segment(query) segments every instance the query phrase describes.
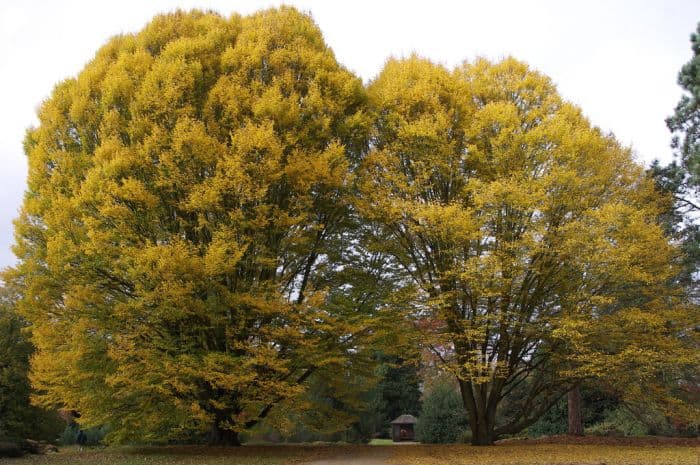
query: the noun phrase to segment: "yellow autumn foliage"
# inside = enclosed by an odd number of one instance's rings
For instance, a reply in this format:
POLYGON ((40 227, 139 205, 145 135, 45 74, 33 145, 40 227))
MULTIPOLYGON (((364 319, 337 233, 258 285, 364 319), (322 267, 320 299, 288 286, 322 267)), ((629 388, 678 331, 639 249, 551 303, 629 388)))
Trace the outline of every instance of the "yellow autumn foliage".
POLYGON ((357 306, 351 295, 343 305, 331 303, 343 297, 343 283, 336 280, 337 242, 346 229, 352 164, 356 164, 366 140, 365 92, 360 80, 337 63, 311 18, 289 7, 239 17, 192 11, 158 16, 140 32, 115 37, 102 47, 79 75, 60 83, 39 110, 39 126, 28 131, 25 145, 30 169, 26 199, 17 227, 16 253, 21 261, 11 275, 23 288, 22 313, 31 320, 35 348, 32 378, 39 404, 78 410, 82 426, 109 424, 109 442, 164 440, 211 431, 213 441, 236 443, 238 433, 258 423, 275 405, 300 398, 310 376, 323 377, 349 366, 366 373, 374 337, 387 338, 381 327, 388 319, 374 303, 357 306))
POLYGON ((392 255, 401 266, 403 275, 417 286, 415 309, 425 343, 445 370, 456 375, 469 418, 473 444, 489 444, 502 434, 514 434, 531 424, 576 382, 594 377, 627 400, 642 400, 619 382, 654 385, 660 388, 647 402, 669 400, 669 391, 662 395, 658 376, 665 367, 667 381, 698 364, 696 345, 682 340, 698 320, 669 287, 677 253, 656 221, 665 202, 628 151, 612 137, 591 126, 579 109, 561 99, 550 79, 511 57, 494 63, 482 58, 451 70, 416 56, 391 60, 367 89, 375 118, 370 150, 360 166, 360 189, 354 205, 375 228, 374 247, 392 255))
POLYGON ((514 59, 468 61, 452 70, 420 58, 392 59, 368 86, 338 63, 311 17, 284 6, 243 17, 193 11, 158 16, 140 32, 111 38, 77 76, 59 83, 38 111, 39 125, 29 130, 24 144, 29 164, 28 190, 16 228, 18 265, 5 276, 24 295, 17 308, 33 327, 32 379, 38 404, 79 410, 83 425, 110 425, 108 441, 121 442, 190 438, 208 431, 215 442, 237 443, 239 434, 265 418, 285 430, 291 422, 274 408, 348 425, 354 418, 328 405, 314 405, 309 386, 316 382, 353 409, 370 382, 376 351, 400 351, 408 345, 424 347, 459 381, 475 444, 491 444, 499 435, 514 434, 533 423, 574 384, 593 377, 631 404, 652 400, 660 409, 692 418, 697 409, 680 404, 667 389, 697 366, 697 307, 681 300, 671 286, 677 252, 656 221, 665 203, 627 149, 589 123, 577 107, 561 99, 550 79, 514 59), (407 311, 416 327, 407 331, 407 311))

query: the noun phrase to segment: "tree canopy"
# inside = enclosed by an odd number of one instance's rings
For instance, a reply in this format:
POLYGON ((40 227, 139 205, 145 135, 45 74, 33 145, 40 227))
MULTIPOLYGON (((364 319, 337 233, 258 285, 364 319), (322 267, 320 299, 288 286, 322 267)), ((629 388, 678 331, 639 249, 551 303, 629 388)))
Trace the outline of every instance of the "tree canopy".
POLYGON ((459 442, 463 439, 468 427, 467 417, 462 400, 453 377, 439 376, 431 381, 430 386, 426 387, 423 402, 423 408, 416 427, 416 437, 421 443, 438 444, 446 444, 459 442))
POLYGON ((657 221, 669 202, 658 194, 628 150, 589 123, 578 108, 561 99, 550 79, 511 57, 496 63, 481 59, 450 70, 420 58, 392 59, 369 86, 338 63, 311 17, 284 6, 243 17, 193 11, 158 16, 140 32, 113 37, 76 77, 60 82, 39 110, 39 125, 26 133, 25 148, 29 162, 28 188, 16 228, 18 265, 3 276, 17 291, 16 310, 30 323, 34 349, 31 377, 37 404, 80 411, 82 426, 109 425, 109 442, 180 440, 208 434, 212 442, 237 444, 239 434, 265 420, 290 429, 288 411, 325 431, 356 420, 363 394, 378 378, 378 356, 399 357, 425 346, 456 378, 475 444, 486 444, 531 425, 576 382, 616 374, 636 386, 629 398, 641 400, 645 382, 696 364, 692 327, 697 321, 670 288, 678 253, 657 221))
MULTIPOLYGON (((640 365, 665 343, 675 345, 677 332, 660 330, 669 319, 663 289, 672 271, 673 251, 656 220, 663 203, 627 149, 589 124, 578 108, 561 100, 549 79, 511 58, 495 63, 480 59, 451 71, 416 56, 390 62, 369 88, 370 104, 376 115, 370 150, 361 167, 361 188, 356 203, 363 215, 383 232, 376 241, 402 265, 404 275, 418 287, 416 314, 430 323, 423 325, 429 346, 458 380, 475 444, 489 444, 499 435, 516 433, 531 424, 567 391, 575 378, 600 375, 607 363, 643 349, 645 356, 633 358, 640 365), (651 327, 650 333, 617 332, 616 344, 606 341, 617 318, 633 327, 651 327), (509 415, 503 415, 498 406, 508 397, 509 415), (636 344, 625 338, 634 334, 640 337, 636 344), (595 328, 596 334, 584 334, 583 328, 595 328)), ((687 364, 696 360, 688 350, 676 353, 687 364)))
POLYGON ((0 441, 14 440, 28 438, 53 440, 60 430, 62 422, 55 412, 44 410, 30 404, 31 387, 29 378, 30 362, 34 349, 29 339, 28 322, 16 313, 16 303, 19 296, 12 287, 0 282, 0 441))
POLYGON ((117 36, 104 46, 78 76, 60 83, 39 111, 40 125, 28 132, 25 144, 30 170, 24 206, 16 227, 18 264, 13 277, 23 288, 22 312, 32 323, 36 352, 32 378, 40 403, 79 410, 86 425, 109 424, 111 441, 166 439, 211 427, 214 441, 236 443, 236 433, 257 423, 276 404, 302 394, 304 381, 311 376, 358 367, 369 338, 381 337, 372 301, 347 291, 334 277, 336 259, 350 221, 347 207, 352 174, 366 140, 365 92, 361 81, 338 64, 311 18, 285 6, 245 17, 196 12, 158 16, 138 34, 117 36))
POLYGON ((689 297, 697 299, 698 294, 696 272, 700 263, 700 226, 697 222, 697 214, 700 210, 698 195, 700 183, 700 22, 696 33, 691 34, 691 48, 694 56, 681 68, 678 77, 678 84, 685 90, 672 115, 665 121, 673 134, 672 143, 675 159, 665 167, 656 159, 649 170, 656 182, 659 190, 672 196, 673 202, 668 208, 663 220, 670 235, 682 244, 684 251, 678 281, 685 287, 689 297))
POLYGON ((666 120, 668 127, 674 134, 673 147, 677 149, 680 157, 680 165, 686 172, 689 177, 689 184, 696 189, 700 186, 700 23, 698 23, 696 31, 690 37, 693 56, 681 69, 678 76, 678 83, 685 92, 676 106, 674 114, 666 120))

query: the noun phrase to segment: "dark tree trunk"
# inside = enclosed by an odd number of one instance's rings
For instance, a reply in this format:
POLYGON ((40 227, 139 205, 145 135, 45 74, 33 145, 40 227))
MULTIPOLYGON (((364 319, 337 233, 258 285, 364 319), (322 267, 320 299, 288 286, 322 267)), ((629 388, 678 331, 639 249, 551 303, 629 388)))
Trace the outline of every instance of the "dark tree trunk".
POLYGON ((570 435, 583 436, 582 401, 579 386, 575 385, 568 393, 567 399, 568 403, 568 434, 570 435))
POLYGON ((483 426, 478 428, 476 432, 472 431, 471 444, 476 446, 493 445, 495 440, 493 429, 487 426, 483 426))
POLYGON ((494 433, 495 425, 495 404, 489 406, 489 408, 479 410, 480 405, 476 402, 472 385, 468 381, 458 380, 463 403, 468 414, 469 423, 471 431, 471 444, 480 446, 485 445, 493 445, 496 438, 494 433))
POLYGON ((217 446, 240 446, 241 444, 237 432, 228 429, 220 428, 218 420, 212 424, 210 436, 210 444, 217 446))

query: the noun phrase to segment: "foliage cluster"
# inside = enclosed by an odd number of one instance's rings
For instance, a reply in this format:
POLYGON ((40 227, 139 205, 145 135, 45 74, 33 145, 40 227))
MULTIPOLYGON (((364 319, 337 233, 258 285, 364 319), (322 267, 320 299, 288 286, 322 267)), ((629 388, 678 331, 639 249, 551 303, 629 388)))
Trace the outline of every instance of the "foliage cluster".
POLYGON ((674 134, 672 146, 677 149, 677 153, 680 163, 672 165, 679 168, 684 172, 683 180, 686 184, 686 191, 691 190, 697 193, 700 186, 700 21, 695 32, 690 37, 693 56, 682 68, 678 76, 678 84, 685 90, 675 109, 674 114, 667 119, 667 125, 674 134))
POLYGON ((447 444, 459 442, 463 439, 468 428, 467 415, 456 384, 452 378, 442 377, 432 382, 428 390, 424 393, 422 413, 416 426, 416 435, 418 440, 423 443, 438 444, 447 444))
POLYGON ((30 386, 28 378, 29 358, 32 351, 31 345, 22 333, 25 324, 21 318, 14 313, 4 288, 3 293, 0 297, 0 438, 6 438, 12 432, 22 436, 26 431, 27 425, 31 423, 28 419, 30 386))
POLYGON ((270 443, 284 442, 299 443, 323 442, 366 443, 373 438, 389 438, 391 430, 390 422, 401 414, 407 413, 418 417, 420 406, 419 374, 415 363, 395 356, 376 355, 378 365, 375 370, 376 384, 369 386, 364 378, 353 384, 353 388, 363 393, 358 404, 343 404, 326 385, 312 381, 307 387, 306 395, 314 406, 312 410, 285 409, 279 412, 288 419, 290 429, 282 431, 264 425, 244 436, 246 441, 270 443), (325 413, 331 405, 335 411, 343 411, 348 415, 347 422, 338 422, 325 413))
POLYGON ((57 441, 59 445, 68 446, 72 445, 93 446, 100 445, 106 434, 107 430, 107 426, 89 428, 82 430, 79 425, 74 423, 75 424, 68 425, 60 434, 57 441), (82 432, 82 440, 81 437, 81 430, 82 432))
MULTIPOLYGON (((418 57, 390 61, 368 88, 370 104, 376 114, 369 151, 361 166, 357 209, 376 228, 369 240, 371 246, 389 253, 399 265, 404 278, 416 287, 414 316, 421 321, 423 342, 458 380, 475 444, 490 444, 499 436, 517 433, 537 420, 575 383, 593 377, 629 402, 648 403, 660 400, 698 361, 691 329, 697 320, 697 310, 667 285, 676 272, 672 265, 677 254, 656 221, 668 201, 658 196, 643 170, 613 138, 592 127, 578 109, 560 98, 550 80, 511 58, 495 64, 483 59, 449 70, 418 57)), ((668 404, 658 407, 667 411, 676 406, 668 404)), ((689 418, 698 412, 683 412, 689 418)))
POLYGON ((678 75, 678 83, 684 91, 674 113, 665 121, 673 134, 672 146, 675 150, 675 159, 665 167, 656 159, 649 170, 660 191, 672 196, 673 202, 667 209, 662 218, 664 225, 674 240, 680 243, 684 253, 680 261, 681 271, 676 278, 694 300, 699 297, 696 272, 700 266, 700 226, 697 222, 700 205, 698 198, 700 186, 700 21, 695 33, 690 35, 691 49, 693 54, 690 60, 683 66, 678 75))
MULTIPOLYGON (((611 421, 610 412, 615 411, 620 404, 620 400, 595 388, 585 386, 581 388, 582 400, 582 418, 585 431, 588 433, 595 431, 591 428, 597 428, 600 423, 611 421)), ((528 437, 537 437, 545 435, 558 435, 567 433, 567 418, 568 414, 567 403, 567 399, 562 398, 547 412, 535 423, 526 429, 526 433, 528 437)))
POLYGON ((358 283, 375 281, 381 262, 373 261, 343 271, 353 219, 348 211, 349 169, 365 143, 366 123, 362 82, 338 64, 310 18, 288 7, 244 17, 195 12, 159 16, 139 34, 116 37, 103 47, 77 78, 60 83, 39 111, 40 126, 28 132, 25 145, 29 160, 29 187, 17 228, 19 264, 10 277, 23 286, 22 314, 33 322, 33 341, 37 348, 31 381, 42 394, 36 399, 46 407, 62 406, 79 411, 84 426, 110 425, 111 441, 146 441, 185 438, 209 428, 213 442, 237 443, 237 432, 254 426, 277 405, 294 398, 293 406, 304 407, 304 383, 313 376, 345 402, 354 402, 347 380, 372 368, 369 347, 387 336, 384 314, 376 303, 387 291, 373 285, 358 287, 358 283))
POLYGON ((29 378, 29 366, 33 348, 27 336, 27 322, 14 311, 16 296, 9 287, 3 286, 0 290, 0 440, 32 438, 37 439, 54 440, 63 423, 55 412, 46 411, 30 404, 31 388, 29 378))
POLYGON ((650 432, 648 426, 643 423, 632 415, 627 409, 620 407, 610 411, 600 423, 594 425, 585 431, 590 434, 596 434, 610 436, 646 436, 650 432))
POLYGON ((420 416, 422 401, 421 403, 420 377, 416 360, 420 357, 416 355, 411 359, 384 356, 380 358, 384 362, 378 367, 380 379, 377 385, 369 394, 369 399, 366 410, 361 416, 362 420, 369 423, 366 428, 370 431, 372 436, 382 438, 390 438, 391 432, 391 421, 404 414, 412 415, 416 417, 420 416))

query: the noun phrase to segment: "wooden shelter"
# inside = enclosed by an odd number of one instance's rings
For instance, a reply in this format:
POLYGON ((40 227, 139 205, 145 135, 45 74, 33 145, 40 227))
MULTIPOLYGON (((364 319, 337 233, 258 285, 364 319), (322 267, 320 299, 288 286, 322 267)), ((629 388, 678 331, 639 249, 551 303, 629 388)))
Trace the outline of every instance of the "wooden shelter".
POLYGON ((400 416, 391 422, 392 428, 392 438, 394 442, 409 441, 415 441, 415 433, 414 429, 418 419, 411 415, 405 414, 400 416))

